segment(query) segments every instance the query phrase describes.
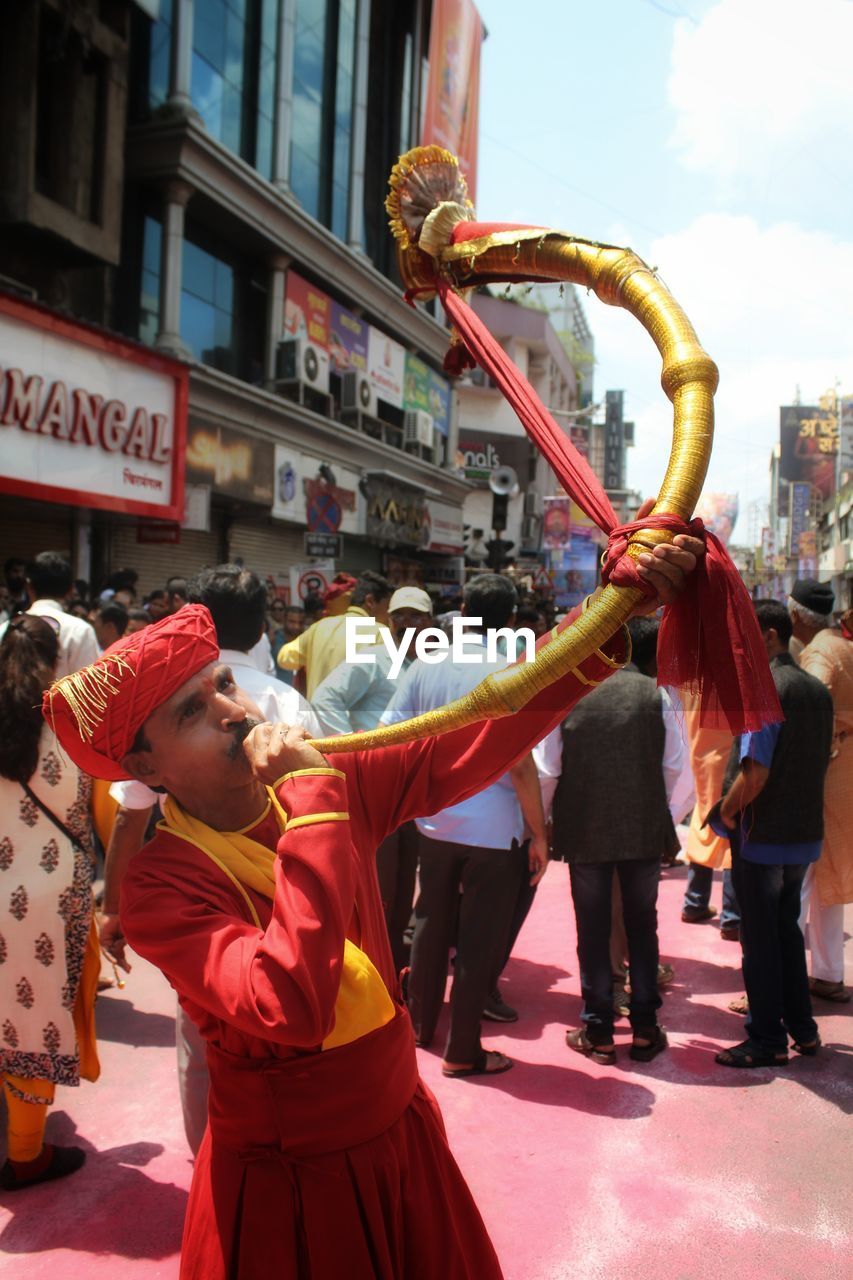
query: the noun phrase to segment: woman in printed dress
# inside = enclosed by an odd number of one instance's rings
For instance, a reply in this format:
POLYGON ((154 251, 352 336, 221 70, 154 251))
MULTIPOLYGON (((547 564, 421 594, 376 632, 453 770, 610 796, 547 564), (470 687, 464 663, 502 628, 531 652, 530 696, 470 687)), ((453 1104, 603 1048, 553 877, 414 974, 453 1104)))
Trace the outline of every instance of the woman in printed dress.
POLYGON ((0 644, 0 1064, 7 1105, 8 1158, 0 1171, 0 1191, 15 1190, 71 1174, 83 1165, 86 1153, 78 1147, 59 1147, 43 1141, 47 1114, 57 1084, 78 1085, 81 1077, 94 1081, 99 1074, 93 1012, 100 961, 93 921, 88 807, 90 780, 60 753, 52 731, 41 718, 41 695, 53 678, 58 651, 58 629, 53 618, 22 614, 11 621, 0 644))

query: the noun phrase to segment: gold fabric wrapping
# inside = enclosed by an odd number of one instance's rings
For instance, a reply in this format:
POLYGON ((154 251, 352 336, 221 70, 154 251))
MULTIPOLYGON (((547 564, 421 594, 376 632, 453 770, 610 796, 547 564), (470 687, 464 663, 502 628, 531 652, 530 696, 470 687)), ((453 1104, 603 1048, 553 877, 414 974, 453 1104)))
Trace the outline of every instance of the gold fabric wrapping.
MULTIPOLYGON (((532 228, 523 230, 501 231, 459 244, 445 246, 436 261, 403 236, 398 250, 402 276, 409 289, 429 290, 439 270, 458 291, 489 282, 569 282, 591 289, 602 302, 627 309, 646 329, 662 357, 662 387, 673 406, 673 441, 668 465, 654 510, 690 517, 700 494, 709 462, 713 436, 713 398, 719 375, 715 364, 704 351, 687 316, 654 272, 631 250, 584 240, 556 231, 532 228)), ((417 718, 364 733, 319 739, 315 745, 325 754, 377 748, 410 741, 513 713, 560 676, 573 669, 604 644, 630 616, 642 597, 638 590, 607 585, 584 614, 537 653, 536 660, 486 677, 469 695, 417 718)), ((643 530, 631 537, 627 553, 636 559, 644 549, 673 538, 663 530, 643 530)))

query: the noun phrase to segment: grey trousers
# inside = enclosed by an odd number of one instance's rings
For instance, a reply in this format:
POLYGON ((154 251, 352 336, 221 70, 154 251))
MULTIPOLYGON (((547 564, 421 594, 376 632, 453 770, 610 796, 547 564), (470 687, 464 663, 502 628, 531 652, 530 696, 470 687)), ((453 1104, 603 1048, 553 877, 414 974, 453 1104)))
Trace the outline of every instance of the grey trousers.
POLYGON ((193 1022, 178 1003, 176 1014, 176 1045, 179 1089, 185 1132, 188 1144, 194 1155, 198 1153, 208 1121, 208 1099, 209 1079, 206 1056, 206 1043, 193 1022))

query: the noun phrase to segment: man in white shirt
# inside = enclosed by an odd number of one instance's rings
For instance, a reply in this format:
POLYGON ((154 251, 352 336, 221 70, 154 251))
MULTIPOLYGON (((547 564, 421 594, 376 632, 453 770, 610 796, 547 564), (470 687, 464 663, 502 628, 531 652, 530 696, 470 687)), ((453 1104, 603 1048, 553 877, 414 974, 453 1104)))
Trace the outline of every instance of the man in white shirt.
MULTIPOLYGON (((521 879, 527 870, 537 882, 547 866, 547 844, 538 775, 531 754, 480 794, 437 814, 420 818, 420 884, 408 987, 409 1007, 419 1045, 431 1043, 443 1001, 449 949, 456 942, 456 961, 451 1007, 451 1023, 442 1070, 449 1077, 496 1073, 510 1068, 513 1062, 502 1053, 484 1051, 480 1042, 480 1016, 501 970, 521 879), (531 833, 528 855, 524 855, 525 826, 531 833)), ((416 660, 404 677, 381 720, 393 724, 445 704, 473 689, 488 673, 508 666, 505 657, 486 662, 484 638, 470 633, 466 637, 466 651, 484 660, 455 665, 450 659, 433 665, 416 660)), ((510 625, 516 605, 515 589, 509 580, 496 574, 479 574, 465 588, 463 613, 482 620, 483 631, 510 625)))
MULTIPOLYGON (((45 551, 36 556, 28 568, 27 585, 31 603, 28 612, 37 616, 53 618, 58 623, 59 639, 59 652, 55 674, 57 679, 83 668, 96 660, 100 653, 94 629, 89 622, 66 612, 63 603, 73 589, 73 572, 70 562, 58 552, 45 551)), ((5 622, 0 628, 0 638, 5 631, 5 622)))

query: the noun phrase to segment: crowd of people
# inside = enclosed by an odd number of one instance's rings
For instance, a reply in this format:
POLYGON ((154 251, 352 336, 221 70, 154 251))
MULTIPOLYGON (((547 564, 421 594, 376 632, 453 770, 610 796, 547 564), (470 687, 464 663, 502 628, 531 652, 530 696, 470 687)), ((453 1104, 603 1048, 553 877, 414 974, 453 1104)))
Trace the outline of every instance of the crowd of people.
MULTIPOLYGON (((409 719, 447 704, 519 656, 486 650, 487 632, 529 626, 540 645, 570 620, 497 573, 476 574, 457 599, 436 599, 417 584, 395 587, 379 573, 340 574, 326 598, 290 603, 243 565, 214 565, 138 597, 136 573, 123 569, 94 594, 59 553, 44 552, 29 563, 7 560, 0 618, 0 994, 0 1062, 7 1103, 8 1154, 0 1185, 14 1191, 75 1172, 85 1153, 45 1142, 45 1120, 56 1087, 99 1076, 93 1010, 104 955, 117 971, 130 969, 127 945, 159 966, 176 989, 180 1102, 196 1168, 184 1247, 184 1274, 211 1277, 270 1269, 270 1239, 252 1240, 242 1198, 253 1195, 255 1218, 298 1179, 301 1211, 273 1246, 285 1267, 297 1255, 312 1274, 412 1274, 399 1259, 418 1254, 421 1275, 499 1276, 499 1267, 408 1045, 431 1046, 452 972, 442 1074, 451 1079, 506 1072, 512 1059, 481 1044, 481 1019, 513 1024, 525 1015, 503 999, 500 979, 551 859, 569 863, 583 1006, 579 1026, 566 1029, 567 1048, 605 1065, 616 1062, 615 1021, 629 1018, 631 1058, 648 1063, 667 1049, 660 992, 674 972, 658 955, 657 896, 662 863, 688 862, 682 922, 710 923, 714 870, 723 871, 720 937, 743 948, 745 1040, 716 1054, 721 1067, 784 1066, 790 1049, 813 1056, 821 1046, 815 1011, 850 999, 843 975, 843 907, 853 896, 853 618, 834 619, 832 591, 811 579, 796 583, 788 601, 757 601, 756 613, 785 720, 741 737, 701 725, 698 699, 656 685, 657 615, 644 616, 516 715, 511 734, 500 721, 381 751, 322 756, 310 742, 409 719), (374 1161, 405 1160, 407 1188, 392 1191, 396 1226, 364 1223, 330 1242, 320 1228, 328 1195, 344 1219, 376 1193, 374 1161), (459 617, 482 620, 467 636, 483 661, 426 663, 414 655, 418 634, 459 617), (419 1224, 452 1203, 459 1256, 451 1268, 419 1224), (354 617, 373 643, 371 664, 346 662, 346 625, 354 617), (365 1144, 360 1173, 340 1173, 349 1148, 365 1144), (399 1262, 375 1270, 375 1250, 379 1235, 399 1262), (406 650, 396 679, 383 628, 406 650), (286 1162, 245 1157, 244 1146, 285 1152, 286 1162), (101 851, 104 884, 93 908, 101 851), (315 1075, 298 1069, 311 1051, 315 1075)), ((690 537, 657 552, 648 576, 666 604, 702 550, 690 537)))

